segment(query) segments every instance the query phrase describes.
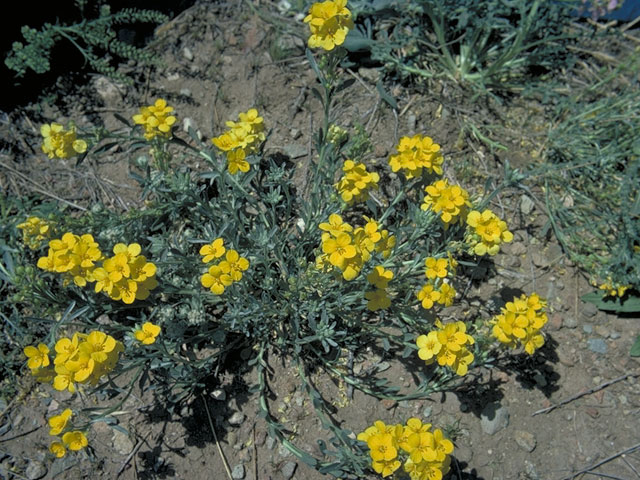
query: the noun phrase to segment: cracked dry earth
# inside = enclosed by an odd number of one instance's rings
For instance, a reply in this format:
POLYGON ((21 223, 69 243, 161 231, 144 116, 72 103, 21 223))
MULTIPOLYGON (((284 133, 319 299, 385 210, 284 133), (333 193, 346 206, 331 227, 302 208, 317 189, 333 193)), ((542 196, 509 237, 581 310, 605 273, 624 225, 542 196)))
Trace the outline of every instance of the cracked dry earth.
MULTIPOLYGON (((402 423, 412 415, 445 429, 456 437, 451 479, 568 479, 583 471, 582 478, 640 478, 640 435, 640 363, 627 353, 640 329, 639 319, 606 314, 579 299, 592 288, 555 242, 541 235, 545 215, 525 197, 502 195, 496 205, 516 237, 494 261, 483 282, 468 286, 465 297, 443 315, 447 318, 489 318, 516 294, 536 292, 548 299, 549 322, 546 328, 546 346, 532 359, 516 354, 504 355, 492 369, 474 369, 455 391, 436 394, 429 399, 409 402, 378 401, 355 390, 353 398, 330 378, 318 376, 318 386, 336 407, 335 420, 357 434, 378 418, 388 423, 402 423)), ((125 87, 101 76, 59 105, 43 105, 41 115, 26 122, 22 140, 39 151, 38 131, 27 124, 74 119, 84 125, 118 126, 112 112, 131 116, 139 107, 162 95, 173 105, 185 130, 189 125, 206 139, 221 132, 226 119, 256 105, 272 129, 266 151, 285 153, 296 163, 300 180, 311 148, 309 134, 321 121, 319 106, 309 91, 315 79, 304 57, 304 41, 292 34, 281 34, 244 5, 221 5, 202 1, 159 28, 151 46, 165 66, 147 74, 139 88, 125 87)), ((47 454, 49 440, 46 418, 69 397, 25 380, 25 395, 16 400, 0 421, 0 478, 217 479, 275 480, 327 478, 301 463, 268 435, 247 387, 257 381, 251 373, 242 378, 222 378, 220 388, 206 400, 215 428, 216 438, 209 427, 204 401, 201 397, 171 413, 154 403, 152 392, 130 396, 117 415, 118 427, 96 422, 90 433, 93 454, 67 457, 53 462, 47 454)), ((454 145, 458 134, 451 102, 443 93, 417 94, 398 86, 388 86, 400 105, 397 119, 380 101, 375 88, 376 72, 364 68, 350 73, 358 80, 338 102, 338 116, 349 125, 364 124, 376 144, 369 162, 382 168, 399 135, 426 132, 442 145, 454 145)), ((73 204, 98 200, 115 208, 128 208, 137 204, 139 191, 129 174, 137 168, 128 152, 113 151, 76 174, 71 163, 52 169, 43 154, 26 154, 21 160, 4 157, 2 162, 73 204)), ((288 363, 270 358, 273 373, 269 383, 277 395, 270 407, 293 433, 291 441, 308 452, 320 456, 317 440, 326 436, 288 363)), ((410 370, 392 358, 369 356, 356 359, 356 370, 371 368, 409 389, 415 385, 410 370)), ((450 163, 466 159, 490 173, 499 167, 483 155, 449 149, 446 157, 450 163)), ((12 172, 5 169, 0 173, 9 186, 12 172)), ((444 172, 454 181, 453 167, 444 172)))

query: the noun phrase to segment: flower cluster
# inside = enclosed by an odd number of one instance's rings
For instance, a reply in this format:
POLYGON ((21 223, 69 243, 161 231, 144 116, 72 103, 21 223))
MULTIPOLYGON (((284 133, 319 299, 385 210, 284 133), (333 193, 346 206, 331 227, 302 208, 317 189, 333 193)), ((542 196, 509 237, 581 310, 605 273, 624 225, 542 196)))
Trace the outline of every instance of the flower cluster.
POLYGON ((60 414, 49 418, 48 421, 50 428, 49 434, 52 436, 60 436, 59 440, 52 442, 48 450, 58 458, 65 457, 67 450, 74 451, 78 451, 88 446, 88 442, 84 433, 78 430, 74 430, 69 421, 73 414, 72 410, 67 408, 60 414))
POLYGON ((381 265, 375 267, 367 276, 366 278, 369 283, 375 287, 375 290, 365 292, 365 298, 368 300, 367 307, 370 311, 375 311, 388 308, 391 304, 391 301, 387 293, 386 289, 390 280, 393 278, 393 273, 391 270, 387 270, 381 265))
POLYGON ((394 173, 402 169, 408 180, 414 177, 422 176, 423 168, 430 173, 434 173, 439 175, 443 174, 442 166, 444 159, 440 150, 440 145, 433 143, 432 138, 417 134, 412 137, 401 137, 396 149, 398 153, 390 156, 389 163, 394 173))
POLYGON ((87 145, 86 141, 77 138, 75 128, 72 124, 67 131, 62 125, 54 122, 50 124, 45 124, 41 126, 41 134, 43 138, 42 151, 51 159, 55 158, 64 159, 80 154, 85 153, 87 149, 87 145))
POLYGON ((201 276, 201 283, 205 288, 209 288, 214 295, 223 295, 225 288, 233 283, 241 280, 244 272, 250 267, 249 261, 245 258, 240 256, 238 252, 232 249, 228 250, 225 248, 223 238, 217 238, 211 243, 201 247, 200 252, 203 263, 208 263, 216 259, 224 257, 225 259, 216 264, 209 266, 207 273, 201 276))
POLYGON ((155 343, 157 337, 161 331, 161 327, 150 322, 145 322, 139 329, 134 330, 134 338, 144 345, 149 345, 155 343))
POLYGON ((512 348, 516 348, 518 344, 523 345, 526 352, 531 355, 544 344, 544 338, 540 332, 541 328, 546 324, 548 319, 544 310, 547 302, 534 293, 528 297, 524 294, 505 305, 501 310, 501 314, 496 316, 491 322, 493 326, 492 333, 495 338, 512 348))
POLYGON ((392 475, 402 464, 400 458, 401 453, 407 454, 403 468, 412 480, 440 480, 450 470, 450 456, 454 449, 453 443, 445 437, 440 429, 431 430, 432 424, 423 424, 419 418, 411 417, 405 424, 387 425, 379 420, 358 435, 357 439, 367 443, 373 469, 384 477, 392 475))
POLYGON ((142 125, 144 130, 144 137, 149 141, 156 137, 167 138, 171 137, 171 128, 175 123, 177 119, 172 113, 174 109, 163 99, 157 99, 153 105, 140 107, 140 113, 133 116, 133 121, 138 125, 142 125))
POLYGON ((425 187, 426 195, 421 206, 422 210, 431 210, 438 215, 447 227, 451 224, 466 218, 467 212, 471 205, 468 192, 457 185, 450 185, 446 179, 441 179, 432 184, 425 187))
POLYGON ((303 21, 309 24, 311 34, 308 40, 308 44, 310 48, 321 48, 327 51, 333 50, 337 46, 343 44, 349 31, 355 27, 351 16, 351 12, 346 8, 347 0, 326 0, 328 1, 314 3, 311 7, 309 14, 305 17, 303 21))
POLYGON ((437 330, 430 331, 427 335, 421 335, 415 340, 418 347, 418 356, 429 365, 437 361, 440 366, 446 366, 452 369, 458 375, 462 376, 466 375, 469 365, 474 361, 474 356, 468 348, 475 343, 473 337, 466 333, 466 326, 464 322, 459 321, 443 325, 438 319, 435 324, 437 330))
POLYGON ((257 151, 259 146, 266 138, 264 131, 264 126, 263 117, 259 116, 257 109, 253 108, 244 113, 239 113, 239 122, 227 121, 226 125, 229 129, 221 135, 211 139, 212 143, 218 148, 226 153, 228 163, 227 167, 230 174, 235 174, 239 171, 246 172, 251 168, 246 160, 246 156, 257 151))
POLYGON ((622 297, 625 295, 626 291, 630 289, 632 285, 622 285, 613 281, 609 276, 606 281, 600 285, 594 284, 598 286, 598 289, 604 291, 604 296, 613 297, 622 297))
POLYGON ((437 303, 446 307, 451 306, 456 294, 454 287, 449 283, 448 276, 453 276, 458 262, 449 255, 448 258, 440 258, 428 257, 425 261, 425 274, 427 281, 417 293, 417 297, 423 308, 430 309, 437 303))
POLYGON ((103 259, 103 255, 97 243, 91 234, 84 234, 79 236, 67 231, 60 239, 54 239, 49 242, 49 247, 47 256, 38 259, 37 266, 44 270, 63 274, 64 284, 67 285, 72 281, 78 286, 84 286, 89 282, 94 282, 94 272, 98 262, 103 259))
POLYGON ((349 223, 343 221, 342 217, 337 214, 331 214, 328 222, 319 224, 319 228, 323 231, 321 245, 323 253, 316 258, 316 265, 318 269, 328 271, 334 268, 341 270, 343 279, 350 281, 357 277, 365 263, 370 259, 373 252, 380 253, 384 258, 388 258, 395 243, 395 236, 389 234, 388 230, 380 230, 380 226, 377 221, 364 216, 366 223, 364 227, 353 228, 349 223))
POLYGON ((131 304, 136 300, 145 300, 149 295, 150 291, 158 285, 155 275, 157 270, 155 264, 147 261, 145 255, 140 255, 141 249, 140 245, 136 243, 128 244, 118 243, 113 248, 113 256, 104 260, 101 268, 94 269, 94 277, 96 282, 95 293, 102 291, 114 300, 120 300, 127 304, 131 304))
POLYGON ((369 190, 378 188, 379 175, 375 172, 368 172, 364 163, 356 163, 352 160, 345 160, 343 167, 343 175, 335 186, 343 201, 348 204, 352 204, 356 202, 365 202, 369 197, 369 190))
POLYGON ((468 246, 470 254, 483 255, 494 255, 498 253, 501 243, 505 242, 508 243, 513 240, 513 235, 508 229, 506 222, 497 217, 491 210, 485 209, 482 213, 474 210, 468 213, 466 221, 468 226, 467 234, 465 240, 468 246))
POLYGON ((22 230, 23 236, 23 243, 31 249, 34 250, 40 247, 43 241, 47 240, 51 236, 53 228, 53 224, 47 220, 34 216, 26 218, 26 221, 16 226, 18 229, 22 230))
POLYGON ((141 249, 140 245, 136 243, 128 245, 121 243, 115 245, 113 249, 114 256, 106 259, 91 234, 85 234, 80 236, 67 232, 59 239, 54 239, 49 242, 48 256, 39 258, 37 266, 44 270, 63 274, 64 284, 68 284, 72 281, 78 286, 84 287, 88 282, 95 283, 95 292, 104 291, 111 299, 121 301, 127 304, 133 303, 135 299, 144 300, 149 296, 149 292, 158 285, 155 275, 156 271, 156 265, 148 261, 144 255, 140 255, 141 249))
POLYGON ((120 353, 124 351, 122 343, 105 333, 95 329, 88 334, 75 333, 72 338, 63 337, 55 343, 55 356, 52 365, 49 358, 49 349, 45 344, 40 344, 36 347, 28 346, 24 348, 24 353, 28 360, 27 364, 33 376, 41 382, 53 382, 53 387, 60 391, 67 390, 72 393, 76 391, 75 383, 96 385, 101 377, 112 371, 115 367, 118 361, 120 353))

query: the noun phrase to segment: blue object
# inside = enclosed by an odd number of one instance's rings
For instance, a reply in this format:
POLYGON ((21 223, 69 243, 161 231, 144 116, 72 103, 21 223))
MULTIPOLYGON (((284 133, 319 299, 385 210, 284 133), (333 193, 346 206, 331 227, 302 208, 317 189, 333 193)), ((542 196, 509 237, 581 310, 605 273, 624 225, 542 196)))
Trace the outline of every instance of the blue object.
MULTIPOLYGON (((624 0, 624 1, 621 7, 606 15, 600 18, 608 20, 615 20, 629 22, 634 20, 640 16, 640 0, 624 0)), ((578 15, 584 18, 590 17, 590 9, 586 9, 587 10, 578 15)))

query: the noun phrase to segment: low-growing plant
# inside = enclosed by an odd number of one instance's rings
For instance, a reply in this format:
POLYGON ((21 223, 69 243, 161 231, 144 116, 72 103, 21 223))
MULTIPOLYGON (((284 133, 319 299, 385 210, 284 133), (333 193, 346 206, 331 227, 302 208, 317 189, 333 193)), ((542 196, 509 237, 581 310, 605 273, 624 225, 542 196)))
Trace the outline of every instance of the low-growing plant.
POLYGON ((469 0, 443 0, 402 3, 387 1, 362 0, 354 3, 358 18, 359 29, 350 37, 347 48, 355 52, 369 52, 372 60, 382 63, 387 72, 399 77, 436 78, 446 77, 456 82, 482 90, 502 91, 521 86, 532 74, 537 75, 559 67, 571 58, 566 47, 572 35, 567 28, 580 3, 574 0, 553 2, 519 0, 511 2, 496 0, 480 2, 469 0))
POLYGON ((131 59, 144 64, 151 64, 155 62, 153 53, 119 40, 116 29, 118 25, 137 23, 163 23, 169 20, 167 16, 157 11, 128 8, 112 13, 108 5, 102 5, 98 17, 93 19, 84 19, 79 23, 62 25, 46 23, 39 31, 26 25, 21 28, 24 42, 16 41, 5 59, 6 66, 15 72, 17 77, 22 77, 30 70, 38 74, 47 73, 51 67, 51 51, 60 40, 66 40, 81 53, 85 61, 94 71, 131 84, 131 79, 116 70, 116 66, 110 63, 107 54, 123 59, 131 59))
MULTIPOLYGON (((312 89, 323 105, 323 124, 315 136, 315 150, 304 186, 293 182, 294 165, 283 155, 263 153, 270 119, 254 108, 242 112, 205 145, 193 131, 190 139, 179 138, 172 128, 179 114, 161 98, 139 110, 121 131, 75 132, 69 148, 56 149, 44 144, 45 153, 64 158, 75 153, 98 155, 116 141, 149 152, 150 159, 139 158, 145 207, 122 214, 97 205, 81 217, 73 218, 60 211, 49 218, 30 216, 21 222, 25 248, 34 249, 44 291, 25 292, 25 304, 34 296, 67 311, 58 317, 35 313, 28 320, 51 328, 38 339, 22 346, 33 376, 57 390, 87 395, 124 381, 121 392, 153 380, 169 411, 218 384, 217 373, 233 353, 240 353, 257 372, 258 410, 270 432, 303 461, 324 473, 339 477, 362 475, 371 464, 364 445, 333 421, 332 406, 317 387, 315 377, 325 374, 374 397, 401 400, 422 398, 447 387, 490 359, 489 338, 532 353, 545 342, 539 330, 547 319, 539 296, 513 300, 515 304, 495 320, 472 323, 440 321, 437 316, 454 303, 463 280, 458 266, 474 266, 479 258, 497 254, 502 243, 513 240, 506 223, 487 207, 490 195, 478 199, 441 178, 446 161, 437 142, 423 134, 401 137, 387 167, 370 163, 361 130, 354 135, 339 126, 333 110, 336 94, 348 86, 338 66, 346 54, 341 46, 352 24, 345 0, 315 4, 305 20, 311 27, 310 46, 324 50, 316 57, 309 49, 306 56, 319 81, 312 89), (283 424, 275 418, 270 407, 270 361, 274 357, 288 358, 331 442, 317 440, 324 459, 315 458, 293 444, 283 424), (425 361, 416 390, 408 393, 373 373, 354 373, 353 362, 365 355, 367 348, 391 358, 417 357, 425 361), (398 178, 382 192, 377 189, 388 167, 398 178), (185 158, 196 158, 206 163, 206 171, 194 171, 185 166, 185 158)), ((431 478, 424 472, 445 473, 454 444, 416 418, 389 434, 377 423, 358 438, 367 442, 374 470, 388 477, 401 463, 382 451, 394 442, 408 455, 404 470, 413 478, 431 478)), ((66 410, 49 420, 54 435, 63 435, 50 446, 56 457, 91 446, 88 424, 109 417, 124 400, 117 404, 83 410, 88 423, 67 424, 72 412, 66 410)), ((17 291, 20 281, 6 278, 17 291)))

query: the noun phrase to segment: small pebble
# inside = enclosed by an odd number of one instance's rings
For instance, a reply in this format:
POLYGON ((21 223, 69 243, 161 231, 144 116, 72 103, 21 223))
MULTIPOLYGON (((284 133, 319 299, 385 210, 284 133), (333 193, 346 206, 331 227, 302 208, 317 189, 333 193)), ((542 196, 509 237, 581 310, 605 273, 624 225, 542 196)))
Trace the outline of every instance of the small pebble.
POLYGON ((245 470, 244 465, 240 464, 239 464, 235 466, 234 466, 231 474, 232 478, 236 480, 240 480, 244 478, 245 476, 245 470))
POLYGON ((245 420, 245 416, 243 413, 239 412, 235 412, 228 420, 229 424, 233 426, 237 426, 241 425, 244 421, 245 420))
POLYGON ((606 354, 608 348, 606 342, 601 338, 596 338, 594 339, 588 339, 587 342, 588 348, 592 351, 596 353, 602 354, 606 354))
POLYGON ((588 334, 592 333, 593 331, 593 326, 588 324, 584 324, 586 325, 583 325, 583 331, 588 334))
POLYGON ((598 309, 594 304, 590 303, 584 303, 582 306, 582 312, 585 316, 589 317, 593 317, 598 313, 598 309))
POLYGON ((578 324, 577 319, 571 316, 568 316, 563 319, 563 326, 567 328, 572 329, 576 328, 578 324))
POLYGON ((188 47, 184 47, 183 52, 182 50, 183 56, 183 57, 189 61, 192 61, 194 58, 194 56, 192 52, 188 47))
POLYGON ((25 475, 27 479, 32 480, 37 480, 43 477, 47 474, 47 468, 42 462, 31 460, 28 464, 25 470, 25 475))
POLYGON ((481 414, 481 425, 483 432, 489 435, 492 435, 507 427, 509 423, 509 413, 508 409, 497 402, 492 402, 484 408, 481 414))
POLYGON ((290 480, 293 476, 298 465, 294 462, 286 462, 282 467, 280 471, 285 480, 290 480))
POLYGON ((535 449, 537 443, 534 435, 529 432, 518 430, 514 433, 514 437, 516 444, 526 451, 530 453, 535 449))
POLYGON ((219 401, 222 401, 226 400, 226 394, 225 390, 221 389, 215 389, 211 394, 212 398, 219 401))

